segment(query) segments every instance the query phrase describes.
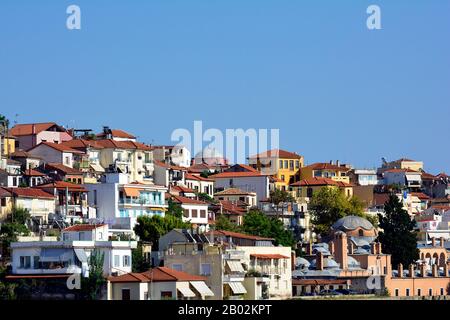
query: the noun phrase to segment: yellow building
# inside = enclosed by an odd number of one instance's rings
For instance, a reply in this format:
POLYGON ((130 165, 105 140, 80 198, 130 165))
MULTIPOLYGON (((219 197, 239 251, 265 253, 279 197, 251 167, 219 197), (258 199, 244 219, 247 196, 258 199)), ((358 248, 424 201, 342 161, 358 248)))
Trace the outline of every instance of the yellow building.
POLYGON ((7 157, 11 155, 11 154, 15 152, 15 148, 16 140, 14 137, 3 137, 2 146, 3 147, 2 151, 2 155, 7 157))
POLYGON ((350 169, 344 165, 329 163, 315 163, 308 166, 303 167, 301 170, 301 180, 315 178, 328 178, 338 182, 343 182, 349 184, 350 182, 349 173, 350 169))
POLYGON ((287 191, 289 190, 289 185, 300 180, 300 168, 302 168, 304 164, 304 157, 295 153, 279 149, 275 149, 268 151, 249 157, 249 165, 258 170, 264 173, 272 175, 276 178, 275 184, 276 188, 287 191))
POLYGON ((7 215, 11 213, 13 205, 12 199, 12 193, 8 191, 8 190, 4 188, 0 188, 0 222, 4 221, 7 217, 7 215))
POLYGON ((409 159, 403 158, 394 161, 383 163, 382 169, 388 170, 389 169, 409 169, 415 171, 423 171, 424 163, 421 161, 417 161, 409 159))
POLYGON ((322 188, 326 187, 331 188, 338 188, 349 198, 353 196, 353 185, 345 182, 340 181, 336 181, 329 178, 313 177, 314 178, 304 179, 290 185, 290 190, 292 194, 298 201, 303 202, 307 201, 313 196, 314 192, 318 191, 322 188))

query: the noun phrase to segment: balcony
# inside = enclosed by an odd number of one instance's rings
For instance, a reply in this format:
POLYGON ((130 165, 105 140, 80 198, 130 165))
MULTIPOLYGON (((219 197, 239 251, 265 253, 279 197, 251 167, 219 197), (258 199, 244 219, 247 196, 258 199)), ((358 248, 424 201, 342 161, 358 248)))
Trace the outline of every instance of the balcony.
POLYGON ((245 258, 245 252, 243 251, 227 251, 223 256, 224 260, 241 260, 245 258))
POLYGON ((245 272, 241 273, 225 274, 224 274, 222 278, 224 283, 229 282, 233 282, 240 281, 240 282, 244 281, 245 277, 245 272))
POLYGON ((149 201, 143 201, 139 199, 129 198, 121 198, 123 199, 119 199, 119 204, 122 205, 126 205, 145 206, 164 206, 166 205, 164 201, 153 202, 149 201))

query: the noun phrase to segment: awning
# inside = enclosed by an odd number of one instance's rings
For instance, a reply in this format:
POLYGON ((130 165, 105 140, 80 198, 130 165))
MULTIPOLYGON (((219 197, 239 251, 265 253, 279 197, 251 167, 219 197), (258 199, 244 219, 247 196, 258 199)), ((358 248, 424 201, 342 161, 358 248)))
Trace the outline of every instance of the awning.
POLYGON ((235 272, 245 272, 245 271, 242 265, 239 261, 228 261, 226 262, 230 269, 230 271, 235 272))
POLYGON ((231 288, 234 294, 246 294, 247 292, 247 291, 244 286, 243 286, 241 282, 229 282, 228 284, 231 288))
POLYGON ((72 260, 70 259, 73 257, 72 252, 65 249, 57 248, 53 248, 49 249, 44 249, 41 251, 40 258, 39 257, 40 262, 56 262, 72 260))
POLYGON ((179 290, 184 297, 196 297, 196 294, 191 290, 187 287, 178 287, 177 289, 179 290))
POLYGON ((190 284, 199 292, 201 296, 214 296, 214 294, 206 284, 205 282, 201 281, 191 281, 190 284))
POLYGON ((252 254, 249 256, 255 258, 260 259, 290 259, 288 258, 290 257, 279 254, 252 254))
POLYGON ((105 169, 101 166, 98 164, 94 163, 90 163, 90 167, 96 172, 105 172, 105 169))
POLYGON ((74 249, 75 253, 77 257, 80 261, 81 262, 87 262, 88 260, 87 261, 87 256, 84 250, 85 249, 74 249))
POLYGON ((125 187, 124 190, 125 195, 128 197, 137 197, 137 199, 140 195, 140 190, 138 189, 133 188, 129 188, 125 187))

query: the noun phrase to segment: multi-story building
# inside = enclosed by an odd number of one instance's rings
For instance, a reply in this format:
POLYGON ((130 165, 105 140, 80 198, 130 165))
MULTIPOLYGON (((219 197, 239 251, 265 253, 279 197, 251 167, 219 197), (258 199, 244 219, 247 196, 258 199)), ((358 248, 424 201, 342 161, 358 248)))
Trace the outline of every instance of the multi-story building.
POLYGON ((222 191, 216 192, 214 195, 214 199, 221 201, 238 202, 238 201, 246 203, 249 208, 252 207, 256 207, 258 204, 257 200, 257 196, 255 192, 249 192, 241 190, 238 188, 229 188, 222 191))
POLYGON ((342 164, 338 161, 335 163, 331 160, 330 163, 316 163, 306 166, 301 169, 301 180, 315 178, 328 178, 338 182, 350 183, 349 173, 351 169, 348 165, 342 164))
POLYGON ((274 149, 259 154, 250 156, 248 160, 250 165, 251 166, 259 171, 272 175, 276 177, 276 182, 275 184, 276 188, 287 191, 290 183, 294 183, 300 180, 300 170, 304 165, 304 157, 295 153, 279 149, 274 149))
POLYGON ((360 186, 373 186, 378 184, 379 182, 376 170, 374 169, 353 169, 348 172, 348 173, 350 181, 352 184, 360 186))
POLYGON ((187 187, 194 190, 198 193, 204 193, 211 197, 213 197, 214 193, 214 180, 197 175, 186 173, 185 176, 185 183, 187 187))
POLYGON ((403 188, 407 188, 413 191, 417 191, 421 189, 422 183, 422 177, 421 172, 408 169, 388 169, 383 172, 383 183, 386 185, 397 185, 403 188))
POLYGON ((166 187, 156 185, 135 183, 129 183, 128 175, 117 173, 107 173, 101 183, 95 184, 85 184, 85 188, 89 191, 88 196, 88 200, 89 206, 96 208, 97 219, 109 225, 111 229, 126 230, 131 231, 134 227, 139 216, 151 216, 155 215, 164 216, 167 206, 165 199, 165 195, 167 191, 166 187))
POLYGON ((181 167, 188 168, 191 164, 191 155, 190 151, 185 146, 152 146, 153 150, 153 154, 154 160, 170 164, 181 167))
POLYGON ((62 164, 68 167, 72 168, 74 164, 74 156, 77 154, 81 154, 82 152, 72 148, 60 143, 42 142, 29 150, 28 149, 28 153, 43 160, 44 162, 51 163, 55 163, 62 164))
POLYGON ((43 142, 48 142, 58 144, 72 139, 72 137, 63 127, 52 122, 47 123, 16 124, 10 131, 10 135, 14 136, 17 140, 18 144, 18 148, 23 150, 27 150, 43 142))
POLYGON ((312 178, 304 179, 298 182, 294 183, 290 185, 290 190, 294 197, 301 202, 308 202, 315 192, 325 187, 330 188, 337 188, 341 190, 347 197, 353 196, 353 185, 342 181, 337 181, 329 178, 317 177, 312 178))
POLYGON ((182 219, 186 222, 190 222, 194 228, 198 228, 202 231, 207 231, 209 222, 208 219, 209 215, 208 210, 208 203, 198 200, 175 195, 170 195, 170 197, 174 202, 179 204, 183 210, 183 215, 182 219))

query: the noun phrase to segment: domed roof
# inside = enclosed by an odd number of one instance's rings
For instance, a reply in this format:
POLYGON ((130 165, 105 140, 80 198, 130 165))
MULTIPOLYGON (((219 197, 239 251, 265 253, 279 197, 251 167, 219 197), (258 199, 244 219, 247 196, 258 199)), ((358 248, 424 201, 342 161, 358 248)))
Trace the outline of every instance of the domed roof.
POLYGON ((339 230, 343 231, 350 230, 354 230, 360 227, 366 230, 370 230, 374 229, 374 227, 368 220, 358 216, 347 216, 340 219, 332 225, 332 229, 335 230, 339 230))
POLYGON ((297 267, 309 268, 308 267, 310 266, 310 262, 307 260, 301 257, 297 257, 295 263, 297 267))
POLYGON ((360 263, 357 260, 350 256, 348 256, 347 259, 348 263, 348 267, 354 267, 352 268, 360 267, 360 263))
MULTIPOLYGON (((339 268, 339 264, 334 260, 330 258, 324 258, 323 261, 323 267, 326 268, 339 268)), ((311 268, 315 269, 317 265, 317 260, 315 259, 311 261, 310 268, 311 268)))

